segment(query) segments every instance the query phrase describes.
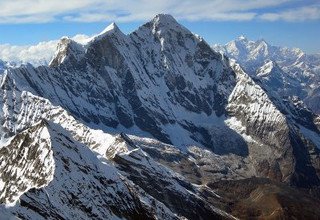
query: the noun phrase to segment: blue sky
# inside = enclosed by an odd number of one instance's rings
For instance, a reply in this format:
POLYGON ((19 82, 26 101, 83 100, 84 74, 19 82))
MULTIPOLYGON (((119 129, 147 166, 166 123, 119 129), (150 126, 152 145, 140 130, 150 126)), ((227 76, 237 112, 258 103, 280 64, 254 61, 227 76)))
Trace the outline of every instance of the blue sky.
POLYGON ((240 35, 244 35, 253 40, 263 38, 272 44, 293 47, 298 47, 309 53, 320 53, 320 0, 206 0, 155 0, 151 1, 143 0, 57 0, 53 1, 41 0, 0 0, 0 44, 22 45, 35 44, 42 41, 55 40, 65 36, 72 36, 79 34, 93 35, 100 32, 111 22, 115 21, 123 32, 128 33, 134 30, 140 25, 149 20, 158 13, 170 13, 181 23, 192 31, 204 37, 209 44, 217 43, 224 44, 240 35))

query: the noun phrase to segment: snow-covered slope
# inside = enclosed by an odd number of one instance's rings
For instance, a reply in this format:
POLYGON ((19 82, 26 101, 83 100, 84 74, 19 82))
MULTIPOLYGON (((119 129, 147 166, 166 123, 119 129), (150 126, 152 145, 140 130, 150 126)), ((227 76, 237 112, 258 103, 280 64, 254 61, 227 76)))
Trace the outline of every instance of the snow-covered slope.
POLYGON ((260 80, 267 86, 273 90, 273 91, 278 93, 281 97, 291 96, 295 96, 300 95, 298 96, 303 97, 307 96, 307 92, 305 88, 306 87, 301 86, 301 82, 295 77, 292 76, 283 71, 275 61, 267 60, 266 60, 265 64, 256 70, 256 78, 260 80))
POLYGON ((290 48, 274 46, 269 44, 264 40, 252 41, 242 36, 222 46, 223 45, 214 45, 213 48, 231 58, 236 59, 251 76, 256 76, 263 81, 268 81, 267 84, 282 95, 285 96, 296 96, 305 101, 309 108, 316 113, 320 113, 320 109, 318 103, 320 80, 320 58, 318 54, 310 55, 297 48, 290 48), (269 75, 268 77, 259 77, 269 75))
MULTIPOLYGON (((143 190, 133 184, 119 173, 114 167, 98 159, 96 155, 86 146, 73 139, 60 125, 43 122, 30 129, 46 129, 49 134, 43 141, 51 141, 51 155, 48 156, 54 158, 54 162, 42 165, 38 163, 38 167, 31 164, 25 164, 28 169, 32 168, 33 172, 28 174, 41 184, 46 183, 41 188, 37 189, 33 184, 32 189, 21 197, 16 205, 6 208, 6 210, 14 214, 20 218, 29 219, 70 219, 74 218, 79 219, 114 219, 127 218, 131 219, 140 218, 149 218, 178 219, 166 206, 144 193, 143 190), (36 176, 36 173, 52 166, 56 169, 51 170, 49 177, 53 177, 52 181, 48 181, 42 180, 36 176)), ((28 158, 38 158, 38 155, 30 149, 21 160, 29 162, 28 158)), ((28 142, 22 141, 21 148, 29 148, 28 142)), ((33 131, 27 130, 27 136, 33 135, 33 131)), ((6 198, 14 192, 10 190, 5 197, 6 198)), ((22 186, 16 182, 18 190, 22 186)), ((14 137, 13 140, 17 139, 20 140, 20 137, 14 137)), ((18 177, 24 180, 24 175, 18 177)), ((47 175, 39 173, 42 177, 47 175)), ((40 145, 37 149, 42 149, 40 145)), ((8 176, 12 181, 12 176, 8 176)), ((41 143, 46 147, 45 143, 41 143)))
POLYGON ((85 44, 80 44, 69 38, 62 38, 49 67, 22 66, 18 68, 5 70, 1 82, 1 141, 0 156, 7 159, 1 166, 1 184, 5 186, 0 201, 6 205, 16 203, 12 208, 3 206, 0 210, 24 218, 51 218, 102 219, 106 218, 197 219, 234 218, 226 212, 227 202, 206 185, 224 179, 237 180, 254 176, 266 178, 300 187, 315 188, 319 186, 320 169, 319 154, 320 133, 316 123, 320 119, 297 102, 285 101, 272 91, 269 86, 252 79, 238 64, 213 51, 205 41, 177 23, 173 16, 160 14, 129 35, 123 34, 116 24, 112 24, 85 44), (42 172, 31 173, 29 167, 42 172), (16 169, 23 175, 17 178, 16 169), (32 144, 25 140, 33 139, 32 144))

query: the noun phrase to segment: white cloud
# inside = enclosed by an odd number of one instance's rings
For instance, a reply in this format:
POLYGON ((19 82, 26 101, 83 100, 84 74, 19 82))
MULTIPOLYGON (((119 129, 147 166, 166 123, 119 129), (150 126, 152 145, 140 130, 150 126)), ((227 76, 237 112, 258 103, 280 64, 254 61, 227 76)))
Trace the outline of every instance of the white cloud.
MULTIPOLYGON (((285 14, 286 12, 262 14, 256 13, 267 8, 271 10, 284 3, 290 4, 291 0, 232 0, 145 0, 58 0, 51 1, 45 0, 0 0, 0 23, 33 23, 59 21, 92 22, 107 21, 129 22, 132 21, 144 21, 150 19, 159 13, 169 13, 179 19, 190 20, 235 20, 239 21, 260 18, 267 20, 279 19, 290 20, 289 15, 285 14)), ((308 18, 314 19, 315 16, 308 18)))
POLYGON ((31 63, 35 65, 44 64, 49 60, 50 60, 52 55, 56 48, 57 42, 58 41, 50 41, 48 42, 42 42, 36 45, 26 46, 16 46, 8 44, 4 44, 0 45, 0 59, 5 61, 14 62, 21 63, 19 62, 26 63, 31 63))
MULTIPOLYGON (((0 60, 9 62, 22 63, 30 63, 36 66, 48 64, 52 58, 56 50, 57 45, 60 40, 52 40, 54 41, 41 42, 35 45, 29 45, 19 46, 7 44, 0 44, 0 60)), ((71 38, 79 43, 83 44, 87 42, 90 37, 86 35, 77 35, 71 38)))
POLYGON ((281 20, 293 22, 293 21, 297 21, 314 20, 320 19, 320 6, 318 5, 313 5, 315 6, 304 7, 297 9, 286 10, 278 13, 266 13, 259 16, 259 18, 264 20, 273 21, 281 20))

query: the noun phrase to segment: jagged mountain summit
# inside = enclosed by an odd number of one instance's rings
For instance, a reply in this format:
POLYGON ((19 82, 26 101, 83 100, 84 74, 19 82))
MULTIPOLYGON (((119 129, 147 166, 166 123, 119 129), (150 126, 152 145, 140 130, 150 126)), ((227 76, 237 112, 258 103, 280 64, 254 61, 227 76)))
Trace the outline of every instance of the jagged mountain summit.
MULTIPOLYGON (((320 184, 320 163, 319 159, 320 139, 320 119, 297 101, 285 101, 265 84, 252 79, 238 64, 212 49, 202 38, 195 35, 177 22, 172 16, 160 14, 127 36, 113 23, 85 44, 80 44, 69 38, 62 38, 50 66, 9 68, 1 76, 1 107, 0 190, 0 212, 8 216, 14 216, 25 219, 223 219, 291 216, 302 217, 295 211, 301 204, 299 199, 304 198, 305 204, 315 207, 319 202, 315 197, 320 184), (253 199, 256 194, 263 195, 259 200, 260 205, 271 198, 275 205, 265 210, 244 201, 253 199), (231 197, 224 185, 239 190, 231 197), (236 187, 242 181, 250 183, 244 187, 236 187), (261 210, 254 213, 248 210, 261 210)), ((312 218, 320 215, 317 209, 304 208, 303 216, 312 218)))
POLYGON ((284 47, 274 46, 270 44, 263 39, 255 41, 250 40, 243 36, 241 36, 236 39, 230 42, 225 45, 214 45, 213 48, 224 53, 230 57, 236 59, 246 70, 250 74, 254 74, 256 71, 256 66, 262 66, 267 59, 275 61, 282 67, 288 67, 299 66, 306 69, 308 68, 318 72, 319 68, 319 55, 315 54, 307 54, 298 48, 290 48, 284 47))
POLYGON ((280 47, 271 45, 264 40, 263 39, 255 41, 249 40, 246 37, 242 36, 222 46, 223 45, 213 45, 214 49, 221 52, 231 58, 236 59, 239 64, 252 76, 258 76, 261 80, 265 80, 266 78, 260 78, 259 75, 266 75, 267 70, 269 75, 267 84, 274 90, 287 97, 292 96, 296 96, 303 100, 308 107, 314 112, 318 114, 320 113, 320 95, 319 91, 320 85, 320 57, 316 54, 307 54, 298 48, 292 48, 280 47), (270 62, 271 60, 274 64, 275 69, 270 67, 270 62), (276 82, 273 84, 269 82, 276 82))

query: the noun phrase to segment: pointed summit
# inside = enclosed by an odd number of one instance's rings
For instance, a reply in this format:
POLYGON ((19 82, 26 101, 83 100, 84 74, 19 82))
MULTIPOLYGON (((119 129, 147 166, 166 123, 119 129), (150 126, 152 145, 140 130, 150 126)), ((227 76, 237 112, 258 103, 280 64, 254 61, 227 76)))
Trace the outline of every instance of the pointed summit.
POLYGON ((60 65, 60 64, 64 62, 64 60, 69 59, 72 57, 73 60, 79 60, 83 54, 84 52, 84 50, 83 45, 80 44, 68 37, 62 37, 59 42, 54 56, 50 62, 49 65, 51 67, 56 67, 60 65))
POLYGON ((112 23, 106 27, 103 31, 98 34, 91 39, 90 42, 94 42, 98 40, 100 40, 107 36, 113 35, 124 36, 125 34, 121 32, 121 31, 115 22, 112 23))
POLYGON ((120 31, 121 32, 119 28, 115 22, 113 22, 108 26, 99 34, 97 35, 102 35, 113 32, 116 32, 120 31))
POLYGON ((243 35, 241 35, 236 39, 239 41, 248 41, 247 37, 243 35))
POLYGON ((168 14, 158 14, 149 22, 146 24, 151 24, 153 28, 159 30, 159 29, 163 30, 163 31, 172 29, 177 30, 186 30, 189 32, 184 26, 178 23, 176 19, 172 16, 168 14))
POLYGON ((173 30, 177 32, 181 31, 179 32, 191 33, 189 30, 182 25, 178 23, 176 19, 172 16, 168 14, 158 14, 149 22, 142 26, 149 28, 151 28, 154 33, 161 30, 163 33, 173 30))
POLYGON ((169 24, 176 24, 178 23, 173 16, 172 16, 168 14, 159 14, 157 15, 152 19, 153 23, 168 25, 169 24))

